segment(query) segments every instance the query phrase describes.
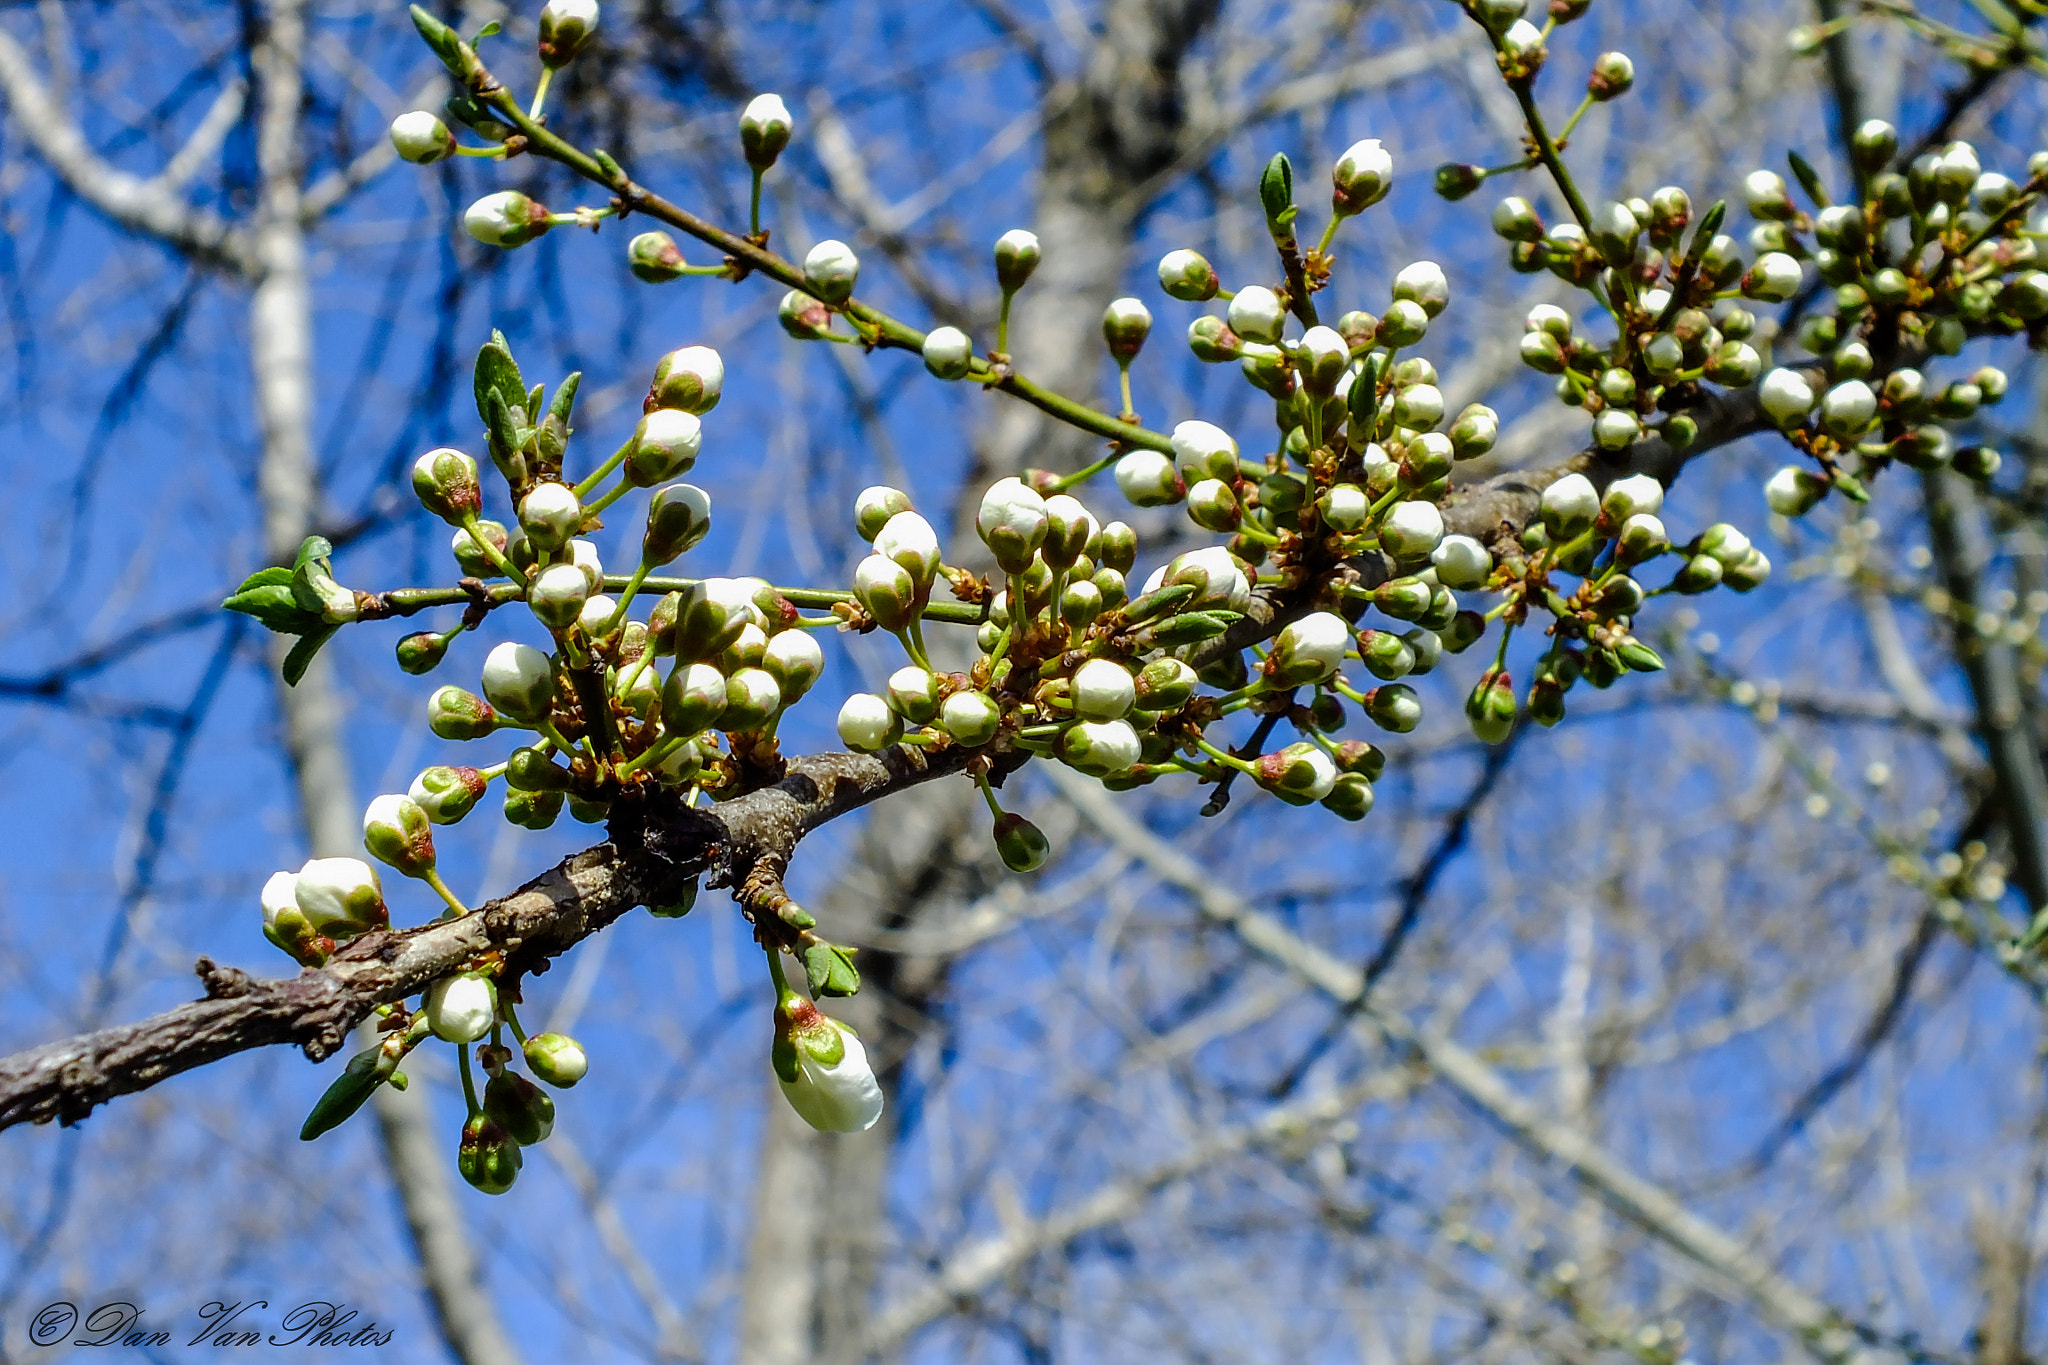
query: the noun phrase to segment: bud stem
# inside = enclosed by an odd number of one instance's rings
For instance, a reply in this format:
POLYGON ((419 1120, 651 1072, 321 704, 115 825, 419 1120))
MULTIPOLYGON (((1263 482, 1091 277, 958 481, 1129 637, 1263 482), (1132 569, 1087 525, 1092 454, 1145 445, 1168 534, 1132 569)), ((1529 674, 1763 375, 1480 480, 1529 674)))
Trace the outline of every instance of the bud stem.
POLYGON ((765 168, 756 166, 752 168, 750 204, 750 237, 759 241, 762 237, 760 209, 765 168))
POLYGON ((483 147, 474 147, 458 145, 455 150, 456 155, 490 159, 502 159, 506 154, 503 146, 483 147))
POLYGON ((1590 92, 1584 96, 1580 105, 1561 128, 1556 136, 1557 145, 1562 148, 1566 143, 1578 123, 1584 115, 1597 102, 1590 92))
MULTIPOLYGON (((1053 481, 1048 492, 1061 492, 1088 481, 1098 474, 1114 465, 1127 452, 1119 443, 1113 443, 1110 452, 1102 458, 1068 475, 1053 481)), ((1128 408, 1128 377, 1126 373, 1126 405, 1128 408)))
MULTIPOLYGON (((619 630, 626 617, 630 607, 652 566, 643 559, 633 575, 628 579, 616 608, 602 629, 601 637, 607 637, 619 630)), ((643 658, 651 656, 650 650, 643 658)))
MULTIPOLYGON (((1507 82, 1521 108, 1538 157, 1549 171, 1580 225, 1590 235, 1592 227, 1591 214, 1545 123, 1533 97, 1531 79, 1524 78, 1507 82)), ((1503 41, 1499 35, 1494 35, 1496 49, 1504 50, 1503 41)))
POLYGON ((469 1117, 473 1118, 481 1112, 481 1108, 474 1085, 470 1061, 470 1048, 468 1043, 458 1044, 459 1069, 469 1117))
POLYGON ((619 484, 593 502, 584 503, 583 512, 586 518, 599 514, 636 486, 622 478, 619 484))
POLYGON ((511 1029, 516 1039, 523 1047, 527 1040, 527 1035, 518 1017, 514 1003, 505 995, 500 994, 500 1008, 504 1019, 511 1029))
POLYGON ((439 918, 446 919, 459 918, 470 913, 469 909, 448 887, 435 868, 430 867, 420 874, 420 879, 424 881, 442 898, 450 909, 439 918))
POLYGON ((992 814, 996 820, 1000 821, 1006 813, 1000 805, 992 787, 985 774, 976 773, 974 779, 992 814))
POLYGON ((472 511, 463 513, 461 524, 463 529, 488 560, 522 589, 527 586, 526 577, 480 529, 478 515, 472 511))
POLYGON ((543 62, 531 104, 528 117, 535 121, 541 120, 554 71, 552 67, 543 62))
POLYGON ((572 491, 580 502, 589 496, 591 492, 625 460, 634 445, 634 439, 630 438, 601 465, 583 480, 573 486, 572 491))

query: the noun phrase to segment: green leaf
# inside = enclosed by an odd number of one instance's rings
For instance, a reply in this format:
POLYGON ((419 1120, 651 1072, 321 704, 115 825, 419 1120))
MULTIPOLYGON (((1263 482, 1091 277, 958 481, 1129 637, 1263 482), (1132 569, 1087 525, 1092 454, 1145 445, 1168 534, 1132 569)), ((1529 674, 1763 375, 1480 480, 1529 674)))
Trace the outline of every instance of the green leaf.
POLYGON ((331 543, 323 537, 315 535, 306 538, 297 552, 293 567, 295 571, 314 561, 330 562, 333 551, 331 543))
POLYGON ((582 375, 580 371, 571 373, 563 380, 547 410, 547 415, 558 419, 566 428, 571 419, 575 399, 582 375))
POLYGON ((860 976, 852 961, 854 949, 817 941, 806 948, 803 955, 809 987, 813 996, 846 997, 856 994, 860 987, 860 976))
POLYGON ((1268 224, 1278 235, 1281 231, 1290 229, 1297 212, 1294 200, 1291 165, 1284 153, 1276 153, 1266 166, 1261 177, 1259 191, 1268 224))
POLYGON ((473 46, 484 38, 496 35, 501 32, 501 24, 496 20, 492 20, 483 26, 470 41, 473 46))
POLYGON ((1788 151, 1788 160, 1795 176, 1812 201, 1820 208, 1831 207, 1831 201, 1817 172, 1797 151, 1788 151))
POLYGON ((1124 608, 1125 621, 1135 624, 1162 614, 1191 599, 1197 591, 1195 584, 1176 584, 1162 587, 1139 597, 1124 608))
MULTIPOLYGON (((251 616, 266 628, 279 634, 302 635, 319 628, 323 624, 318 614, 307 611, 299 605, 289 584, 273 581, 250 586, 256 575, 236 593, 223 601, 222 608, 251 616)), ((290 571, 279 568, 265 572, 280 574, 289 579, 290 571)))
POLYGON ((1230 613, 1198 612, 1183 613, 1147 631, 1146 644, 1153 646, 1174 647, 1201 642, 1221 635, 1228 630, 1230 613))
POLYGON ((421 35, 449 69, 459 77, 465 73, 460 38, 453 29, 415 3, 410 8, 411 18, 421 35))
POLYGON ((489 395, 496 393, 508 408, 525 405, 527 393, 518 367, 501 332, 493 330, 491 341, 479 350, 476 362, 473 387, 479 415, 488 425, 492 419, 489 395))
POLYGON ((296 686, 302 678, 319 651, 333 634, 339 629, 338 625, 326 624, 302 636, 288 653, 281 666, 281 675, 288 685, 296 686))
POLYGON ((311 1141, 346 1121, 367 1101, 381 1082, 376 1070, 381 1048, 373 1048, 353 1056, 342 1074, 321 1096, 304 1122, 299 1135, 302 1141, 311 1141))
POLYGON ((509 452, 522 451, 530 434, 525 425, 523 405, 517 406, 508 403, 501 391, 491 390, 485 396, 487 426, 492 443, 509 452))

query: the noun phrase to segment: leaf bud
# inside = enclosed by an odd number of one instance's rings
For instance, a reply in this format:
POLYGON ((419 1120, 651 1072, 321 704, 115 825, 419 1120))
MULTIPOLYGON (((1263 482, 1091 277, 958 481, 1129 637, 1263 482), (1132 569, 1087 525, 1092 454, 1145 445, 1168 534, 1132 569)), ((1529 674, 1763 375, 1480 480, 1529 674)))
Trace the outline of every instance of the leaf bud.
POLYGON ((1275 292, 1263 286, 1251 285, 1239 290, 1228 304, 1226 317, 1229 331, 1242 340, 1270 344, 1279 341, 1286 316, 1286 310, 1275 292))
POLYGON ((1378 139, 1366 139, 1353 143, 1333 166, 1333 212, 1340 218, 1355 215, 1383 199, 1391 188, 1393 161, 1378 139))
POLYGON ((390 124, 389 134, 393 147, 402 159, 413 164, 431 164, 454 154, 457 147, 456 138, 441 119, 429 111, 415 110, 400 115, 390 124))
POLYGON ((761 172, 771 168, 790 141, 793 133, 793 121, 787 106, 778 94, 764 93, 755 97, 747 104, 740 117, 739 124, 743 155, 749 166, 761 172))
POLYGON ((628 267, 634 276, 648 283, 666 283, 683 277, 687 272, 687 261, 672 237, 666 232, 655 230, 638 234, 631 239, 628 248, 628 267))
POLYGON ((806 255, 803 265, 805 280, 813 294, 827 304, 842 304, 851 297, 859 271, 859 260, 847 245, 834 238, 816 244, 806 255))
POLYGON ((1520 196, 1510 196, 1500 201, 1492 212, 1491 224, 1495 233, 1509 242, 1532 243, 1541 240, 1545 231, 1542 220, 1529 200, 1520 196))
POLYGON ((551 70, 566 66, 596 32, 599 16, 598 0, 547 0, 540 14, 537 49, 541 62, 551 70))
POLYGON ((997 240, 994 250, 994 264, 1000 288, 1006 294, 1013 294, 1023 287, 1037 267, 1041 258, 1040 242, 1034 233, 1023 229, 1013 229, 1006 232, 997 240))
POLYGON ((365 846, 374 857, 408 876, 423 877, 435 868, 435 854, 431 825, 424 811, 407 796, 386 794, 374 798, 365 811, 363 831, 365 846))
POLYGON ((1609 51, 1595 59, 1588 83, 1588 92, 1597 102, 1611 100, 1626 92, 1633 84, 1635 76, 1632 60, 1625 54, 1618 51, 1609 51))
POLYGON ((1419 725, 1423 714, 1422 704, 1414 689, 1403 683, 1390 683, 1371 689, 1363 694, 1363 709, 1368 718, 1381 728, 1394 733, 1410 733, 1419 725))
POLYGON ((487 195, 473 203, 464 214, 464 226, 470 236, 483 244, 505 248, 516 248, 545 234, 551 225, 548 211, 545 206, 518 191, 501 191, 487 195))
POLYGON ((1116 776, 1127 772, 1140 761, 1141 745, 1136 732, 1126 720, 1117 719, 1106 721, 1080 721, 1065 731, 1060 738, 1059 757, 1079 771, 1098 777, 1116 776))

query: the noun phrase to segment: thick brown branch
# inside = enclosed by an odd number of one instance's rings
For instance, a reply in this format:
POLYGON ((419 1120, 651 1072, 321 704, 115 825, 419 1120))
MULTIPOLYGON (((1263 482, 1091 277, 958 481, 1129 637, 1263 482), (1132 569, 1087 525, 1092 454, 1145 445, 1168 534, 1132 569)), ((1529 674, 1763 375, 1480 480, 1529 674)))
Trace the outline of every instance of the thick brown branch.
POLYGON ((257 979, 201 958, 198 967, 209 997, 132 1024, 54 1042, 0 1060, 0 1129, 24 1122, 79 1122, 100 1104, 236 1053, 273 1044, 295 1043, 317 1062, 340 1049, 349 1031, 379 1004, 400 1001, 441 977, 494 954, 504 959, 506 976, 545 970, 548 961, 639 905, 671 903, 687 879, 707 873, 713 886, 737 880, 762 856, 787 855, 808 832, 884 796, 962 768, 973 751, 947 749, 931 754, 900 746, 881 755, 825 754, 797 759, 780 783, 709 809, 689 810, 672 797, 615 814, 608 842, 572 855, 518 890, 459 919, 366 936, 348 945, 326 966, 289 979, 257 979))

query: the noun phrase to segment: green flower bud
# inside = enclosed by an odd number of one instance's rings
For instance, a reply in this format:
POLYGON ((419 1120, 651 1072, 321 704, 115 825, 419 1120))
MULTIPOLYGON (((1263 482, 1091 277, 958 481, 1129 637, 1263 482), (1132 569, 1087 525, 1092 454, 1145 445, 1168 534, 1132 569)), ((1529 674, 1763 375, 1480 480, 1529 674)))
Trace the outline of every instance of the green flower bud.
POLYGON ((596 0, 546 0, 539 21, 537 50, 542 63, 551 70, 566 66, 594 35, 598 24, 599 6, 596 0))
POLYGON ((439 689, 428 698, 429 728, 437 737, 450 740, 469 740, 481 738, 493 732, 499 723, 492 707, 476 696, 458 687, 448 686, 439 689))
POLYGON ((787 107, 779 95, 768 93, 755 96, 743 110, 739 123, 743 155, 750 167, 764 171, 772 167, 792 138, 793 120, 787 107))
POLYGON ((669 233, 656 230, 638 234, 629 242, 628 259, 629 269, 637 278, 650 283, 662 283, 681 278, 687 273, 687 260, 669 233))
POLYGON ((545 1140, 551 1134, 556 1109, 551 1098, 530 1082, 510 1072, 502 1072, 488 1080, 482 1101, 484 1116, 500 1125, 520 1146, 533 1145, 545 1140))
POLYGON ((558 818, 564 803, 564 794, 560 791, 523 791, 508 789, 504 803, 504 815, 508 823, 531 830, 543 830, 552 826, 558 818))
POLYGON ((1363 708, 1368 718, 1381 728, 1396 733, 1409 733, 1419 725, 1423 712, 1421 701, 1413 689, 1402 683, 1390 683, 1364 692, 1363 708))
POLYGON ((1420 304, 1408 299, 1399 299, 1391 304, 1379 324, 1377 338, 1380 343, 1395 348, 1411 346, 1423 339, 1427 332, 1428 314, 1420 304))
POLYGON ((1135 677, 1133 687, 1134 704, 1141 710, 1156 713, 1172 712, 1185 705, 1193 695, 1197 680, 1196 672, 1182 661, 1165 657, 1146 664, 1135 677))
POLYGON ((1365 667, 1376 678, 1390 682, 1405 677, 1415 669, 1417 658, 1414 648, 1404 636, 1385 630, 1369 629, 1359 634, 1356 644, 1365 667))
POLYGON ((423 877, 435 868, 435 853, 430 820, 419 805, 407 796, 388 794, 375 797, 366 810, 364 821, 364 844, 374 857, 408 876, 423 877))
POLYGON ((659 407, 642 417, 629 441, 623 471, 626 482, 637 487, 651 487, 689 471, 698 457, 702 441, 701 423, 694 414, 672 408, 659 407))
POLYGON ((1693 595, 1707 591, 1719 585, 1724 571, 1720 560, 1709 554, 1700 554, 1690 558, 1674 580, 1673 586, 1682 594, 1693 595))
POLYGON ((464 227, 473 238, 483 244, 506 248, 515 248, 545 235, 551 225, 549 212, 544 205, 517 191, 500 191, 478 199, 464 214, 464 227))
POLYGON ((994 822, 993 835, 1000 857, 1009 870, 1019 873, 1032 872, 1042 867, 1049 855, 1049 843, 1042 831, 1030 821, 1015 813, 1006 813, 994 822))
POLYGON ((1324 807, 1348 822, 1363 820, 1374 806, 1374 793, 1370 780, 1360 773, 1340 774, 1333 782, 1331 791, 1320 801, 1324 807))
POLYGON ((872 542, 895 515, 913 510, 909 496, 888 486, 869 486, 857 496, 855 506, 856 529, 862 540, 872 542))
POLYGON ((1334 165, 1332 173, 1333 194, 1332 198, 1333 212, 1341 218, 1359 213, 1385 197, 1391 187, 1393 161, 1378 139, 1366 139, 1353 143, 1334 165))
POLYGON ((394 148, 402 159, 420 165, 432 164, 454 154, 457 147, 456 138, 441 119, 428 111, 416 110, 399 115, 390 126, 389 135, 394 148))
POLYGON ((441 663, 447 651, 447 642, 438 634, 431 632, 420 632, 403 637, 396 646, 397 663, 403 672, 415 675, 427 674, 441 663))
POLYGON ((508 756, 505 780, 508 787, 524 792, 565 791, 572 784, 568 769, 554 762, 550 754, 538 748, 521 746, 508 756))
MULTIPOLYGON (((1768 579, 1771 567, 1768 558, 1759 550, 1752 546, 1746 553, 1733 563, 1724 566, 1723 583, 1739 593, 1747 593, 1768 579)), ((1628 647, 1622 646, 1622 659, 1633 669, 1640 671, 1654 671, 1663 667, 1661 659, 1657 660, 1654 670, 1626 652, 1628 647)), ((1647 647, 1637 644, 1636 648, 1647 652, 1647 647)))
POLYGON ((1204 302, 1216 296, 1220 288, 1219 278, 1207 260, 1194 250, 1180 249, 1169 252, 1161 260, 1158 267, 1158 277, 1162 288, 1169 296, 1182 301, 1204 302))
POLYGON ((1987 482, 1994 477, 2003 462, 1998 452, 1988 446, 1974 445, 1956 450, 1951 463, 1956 472, 1978 482, 1987 482))
POLYGON ((1335 763, 1325 751, 1310 742, 1302 741, 1287 746, 1282 750, 1263 756, 1254 763, 1255 780, 1261 787, 1293 805, 1307 805, 1327 797, 1334 788, 1338 775, 1335 763))
POLYGON ((728 703, 728 681, 717 668, 705 663, 678 664, 663 686, 661 711, 664 734, 678 736, 693 736, 718 724, 726 712, 728 703))
POLYGON ((466 1181, 481 1192, 494 1195, 510 1191, 523 1163, 520 1147, 504 1128, 482 1112, 466 1119, 458 1152, 458 1170, 466 1181))
POLYGON ((1002 716, 1000 708, 992 698, 980 691, 962 690, 948 696, 940 708, 939 724, 955 742, 970 748, 979 747, 993 739, 1000 727, 1002 716))
POLYGON ((1473 732, 1483 743, 1496 744, 1503 742, 1512 731, 1516 714, 1516 700, 1509 674, 1489 669, 1467 698, 1466 713, 1473 732))
POLYGON ((813 340, 822 339, 830 335, 831 314, 825 305, 802 291, 792 290, 785 294, 778 309, 778 321, 788 335, 798 340, 813 340))
POLYGON ((1041 257, 1040 243, 1036 235, 1024 229, 1012 229, 1001 236, 995 245, 994 258, 999 285, 1004 293, 1013 294, 1023 287, 1036 269, 1041 257))
POLYGON ((467 816, 489 785, 476 768, 464 766, 437 765, 423 770, 412 783, 408 796, 426 815, 431 823, 452 824, 467 816))
POLYGON ((580 1045, 569 1035, 551 1032, 531 1036, 524 1045, 523 1054, 528 1066, 541 1081, 558 1088, 571 1088, 587 1074, 587 1057, 580 1045))
POLYGON ((1436 193, 1447 201, 1456 202, 1475 192, 1483 183, 1485 178, 1483 168, 1467 163, 1442 163, 1435 169, 1434 186, 1436 193))

